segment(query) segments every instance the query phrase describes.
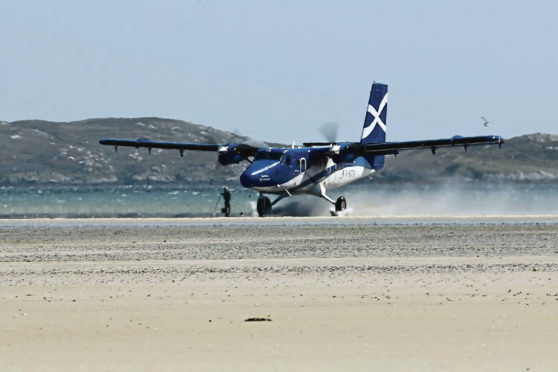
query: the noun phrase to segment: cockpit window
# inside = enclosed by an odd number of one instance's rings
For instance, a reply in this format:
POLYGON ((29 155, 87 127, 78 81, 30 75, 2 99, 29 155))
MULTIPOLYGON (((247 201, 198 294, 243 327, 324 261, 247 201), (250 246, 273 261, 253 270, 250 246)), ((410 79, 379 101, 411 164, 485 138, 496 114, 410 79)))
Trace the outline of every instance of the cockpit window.
POLYGON ((290 164, 291 158, 291 154, 287 151, 289 150, 285 150, 282 155, 281 160, 282 163, 286 164, 290 164))
POLYGON ((259 151, 261 152, 257 152, 255 156, 255 160, 261 160, 266 159, 279 161, 280 160, 282 156, 282 152, 266 151, 259 151))

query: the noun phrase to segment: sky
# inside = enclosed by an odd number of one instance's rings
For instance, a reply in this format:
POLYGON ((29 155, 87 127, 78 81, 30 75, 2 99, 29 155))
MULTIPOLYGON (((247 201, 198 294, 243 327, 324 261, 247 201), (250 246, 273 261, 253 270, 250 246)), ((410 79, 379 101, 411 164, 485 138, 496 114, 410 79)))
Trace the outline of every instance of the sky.
POLYGON ((339 140, 359 141, 372 81, 389 83, 387 141, 441 138, 456 135, 498 134, 507 138, 532 132, 558 133, 558 29, 556 1, 471 0, 467 1, 293 1, 133 0, 88 1, 60 0, 40 1, 0 1, 0 121, 31 119, 66 121, 100 117, 128 117, 155 116, 191 121, 263 140, 287 143, 322 140, 318 127, 327 122, 340 122, 339 140), (483 127, 482 115, 490 121, 490 127, 483 127))

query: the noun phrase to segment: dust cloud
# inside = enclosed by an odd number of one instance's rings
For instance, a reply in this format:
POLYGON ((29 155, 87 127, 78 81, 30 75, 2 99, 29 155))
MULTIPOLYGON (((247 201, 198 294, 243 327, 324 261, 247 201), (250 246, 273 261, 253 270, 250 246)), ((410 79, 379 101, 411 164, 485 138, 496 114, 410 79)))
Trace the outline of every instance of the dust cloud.
MULTIPOLYGON (((345 196, 350 215, 355 216, 408 216, 417 215, 450 216, 487 215, 521 215, 558 214, 558 185, 491 184, 487 185, 448 184, 442 185, 383 185, 375 185, 350 187, 329 192, 328 195, 334 199, 341 195, 345 196)), ((306 196, 300 195, 280 201, 273 209, 273 215, 280 216, 326 216, 334 209, 333 205, 323 199, 319 199, 313 196, 306 196)))

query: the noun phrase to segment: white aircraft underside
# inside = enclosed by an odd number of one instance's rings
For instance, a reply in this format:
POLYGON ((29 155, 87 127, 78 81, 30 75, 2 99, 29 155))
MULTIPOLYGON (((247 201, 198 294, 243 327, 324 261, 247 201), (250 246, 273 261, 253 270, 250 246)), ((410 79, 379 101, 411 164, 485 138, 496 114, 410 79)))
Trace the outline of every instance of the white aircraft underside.
MULTIPOLYGON (((261 187, 251 187, 252 190, 264 193, 275 194, 289 194, 293 195, 304 194, 323 196, 325 190, 333 190, 373 174, 375 170, 358 165, 347 164, 339 167, 335 170, 328 174, 321 175, 327 170, 334 165, 329 162, 326 166, 313 166, 286 182, 275 186, 261 187)), ((260 177, 264 178, 268 177, 263 171, 260 177)))

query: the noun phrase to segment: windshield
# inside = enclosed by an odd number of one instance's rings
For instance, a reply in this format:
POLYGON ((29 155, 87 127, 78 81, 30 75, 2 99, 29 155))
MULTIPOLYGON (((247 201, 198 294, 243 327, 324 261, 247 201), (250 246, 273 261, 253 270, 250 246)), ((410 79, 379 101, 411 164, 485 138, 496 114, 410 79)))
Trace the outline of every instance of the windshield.
POLYGON ((259 160, 266 159, 279 161, 282 155, 282 152, 264 151, 262 151, 255 154, 255 160, 259 160))

